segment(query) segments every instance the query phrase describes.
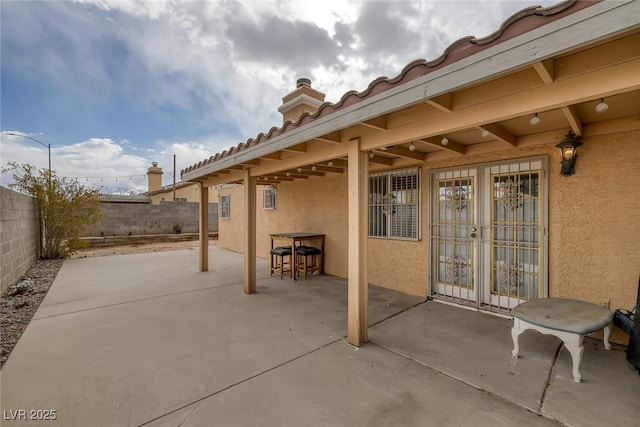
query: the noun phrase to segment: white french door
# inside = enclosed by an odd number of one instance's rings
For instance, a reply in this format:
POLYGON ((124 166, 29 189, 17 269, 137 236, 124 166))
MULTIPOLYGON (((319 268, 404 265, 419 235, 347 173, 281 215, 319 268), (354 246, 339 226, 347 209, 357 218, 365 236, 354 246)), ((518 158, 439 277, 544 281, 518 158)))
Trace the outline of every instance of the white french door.
POLYGON ((433 293, 439 297, 462 303, 507 310, 526 300, 546 296, 546 235, 546 201, 545 162, 542 158, 502 164, 434 172, 431 176, 431 288, 433 293))
POLYGON ((432 241, 432 267, 433 291, 440 295, 445 295, 455 299, 469 302, 477 300, 478 255, 477 240, 478 227, 477 180, 477 169, 459 169, 439 172, 432 175, 433 184, 431 237, 432 241))

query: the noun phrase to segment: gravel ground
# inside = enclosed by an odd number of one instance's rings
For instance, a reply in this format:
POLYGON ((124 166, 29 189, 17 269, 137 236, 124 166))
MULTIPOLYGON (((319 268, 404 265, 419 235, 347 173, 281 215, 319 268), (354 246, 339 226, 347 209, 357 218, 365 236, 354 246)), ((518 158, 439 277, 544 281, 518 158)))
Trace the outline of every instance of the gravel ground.
POLYGON ((26 328, 49 289, 62 265, 63 260, 39 260, 30 267, 22 278, 15 284, 8 287, 2 294, 0 298, 0 341, 0 367, 4 365, 15 345, 26 328))
MULTIPOLYGON (((0 368, 4 365, 14 347, 31 320, 55 279, 64 260, 38 260, 16 283, 8 287, 0 296, 0 368)), ((85 249, 74 254, 71 258, 81 258, 118 255, 186 249, 197 247, 198 241, 159 243, 123 246, 107 248, 85 249)), ((210 244, 215 244, 215 241, 210 241, 210 244)))

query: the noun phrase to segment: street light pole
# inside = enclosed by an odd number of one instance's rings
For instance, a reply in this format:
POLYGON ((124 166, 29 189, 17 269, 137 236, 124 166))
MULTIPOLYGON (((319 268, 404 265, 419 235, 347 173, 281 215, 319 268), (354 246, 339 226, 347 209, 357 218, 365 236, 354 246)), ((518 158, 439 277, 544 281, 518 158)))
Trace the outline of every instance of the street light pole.
POLYGON ((51 164, 51 144, 46 144, 42 142, 35 138, 25 135, 17 133, 9 132, 5 132, 6 135, 16 136, 26 138, 34 141, 47 148, 48 150, 48 176, 49 186, 51 189, 51 171, 52 173, 51 164))

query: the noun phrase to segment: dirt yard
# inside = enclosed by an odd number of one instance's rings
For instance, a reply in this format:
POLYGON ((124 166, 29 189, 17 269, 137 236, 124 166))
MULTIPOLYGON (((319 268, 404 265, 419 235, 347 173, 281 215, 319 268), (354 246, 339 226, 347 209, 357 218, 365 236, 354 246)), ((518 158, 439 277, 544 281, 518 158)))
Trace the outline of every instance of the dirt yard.
MULTIPOLYGON (((200 243, 197 241, 184 241, 180 242, 163 242, 143 244, 135 244, 102 248, 90 248, 79 251, 70 257, 71 259, 97 257, 104 256, 124 255, 129 254, 168 251, 184 249, 197 248, 200 243)), ((215 240, 210 240, 208 245, 216 245, 217 241, 215 240)))

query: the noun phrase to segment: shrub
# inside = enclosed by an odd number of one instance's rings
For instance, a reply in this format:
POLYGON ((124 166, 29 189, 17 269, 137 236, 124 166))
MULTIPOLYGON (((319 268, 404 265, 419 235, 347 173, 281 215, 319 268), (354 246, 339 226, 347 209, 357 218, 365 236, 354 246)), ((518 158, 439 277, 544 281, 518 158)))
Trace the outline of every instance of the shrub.
POLYGON ((12 172, 14 182, 8 186, 24 193, 29 194, 37 199, 41 230, 41 258, 50 259, 66 258, 86 244, 79 239, 79 233, 84 226, 92 224, 99 220, 101 214, 98 190, 85 187, 76 180, 58 176, 55 172, 47 169, 38 170, 31 165, 14 162, 9 162, 7 167, 2 168, 2 173, 12 172))

